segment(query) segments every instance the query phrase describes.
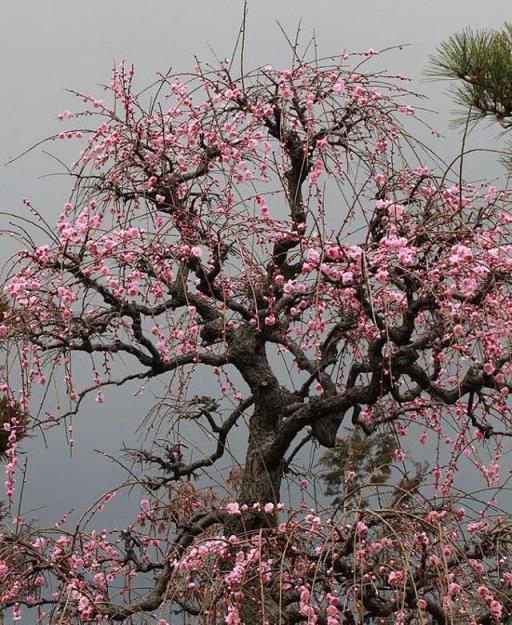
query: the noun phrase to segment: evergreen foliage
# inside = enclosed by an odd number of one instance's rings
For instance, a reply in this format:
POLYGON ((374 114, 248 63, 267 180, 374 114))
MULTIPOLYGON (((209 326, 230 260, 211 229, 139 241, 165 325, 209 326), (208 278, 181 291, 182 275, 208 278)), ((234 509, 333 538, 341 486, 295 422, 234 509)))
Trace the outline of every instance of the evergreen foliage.
POLYGON ((457 123, 476 123, 487 118, 495 120, 505 129, 512 127, 512 23, 505 23, 501 30, 491 29, 474 30, 467 28, 451 36, 439 46, 435 54, 430 57, 430 66, 426 74, 433 78, 456 81, 453 92, 455 102, 464 109, 465 114, 457 119, 457 123))

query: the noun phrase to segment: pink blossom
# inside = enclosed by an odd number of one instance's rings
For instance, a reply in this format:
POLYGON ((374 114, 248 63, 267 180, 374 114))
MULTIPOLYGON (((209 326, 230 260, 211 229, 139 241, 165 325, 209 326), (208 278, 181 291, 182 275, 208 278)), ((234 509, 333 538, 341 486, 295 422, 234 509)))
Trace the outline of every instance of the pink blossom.
POLYGON ((226 625, 240 625, 241 621, 239 613, 238 608, 237 608, 233 606, 229 606, 228 609, 228 613, 225 619, 225 621, 226 625))
POLYGON ((320 255, 318 251, 311 248, 308 252, 307 257, 310 264, 311 262, 314 266, 318 263, 320 259, 320 255))
POLYGON ((391 571, 388 576, 388 583, 392 586, 397 586, 401 585, 404 581, 405 577, 405 575, 404 571, 401 571, 397 570, 395 571, 391 571))
POLYGON ((345 81, 341 80, 338 80, 333 86, 333 92, 339 95, 345 92, 346 88, 346 86, 345 81))
POLYGON ((492 375, 494 373, 495 369, 494 365, 492 363, 488 362, 486 362, 483 367, 484 372, 488 375, 492 375))
POLYGON ((240 505, 236 502, 231 502, 226 505, 226 511, 231 515, 237 516, 241 515, 240 505))
POLYGON ((452 595, 456 595, 460 594, 461 590, 461 588, 460 584, 453 582, 449 584, 449 593, 452 595))
POLYGON ((151 507, 151 505, 148 499, 142 499, 139 504, 140 509, 144 512, 146 512, 150 511, 151 507))
POLYGON ((387 270, 383 269, 379 269, 375 275, 376 280, 380 282, 386 282, 388 278, 389 274, 387 270))
POLYGON ((500 619, 502 615, 503 611, 503 605, 498 601, 493 599, 490 603, 489 605, 489 609, 492 616, 497 619, 500 619))

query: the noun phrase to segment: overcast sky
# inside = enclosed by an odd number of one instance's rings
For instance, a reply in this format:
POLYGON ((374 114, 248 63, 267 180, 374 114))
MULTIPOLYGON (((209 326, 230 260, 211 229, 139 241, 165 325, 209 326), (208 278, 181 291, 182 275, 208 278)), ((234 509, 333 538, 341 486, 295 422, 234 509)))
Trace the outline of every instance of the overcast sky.
MULTIPOLYGON (((158 71, 191 69, 195 55, 204 60, 212 59, 212 50, 220 57, 230 56, 240 23, 242 11, 242 0, 0 0, 0 164, 5 163, 57 129, 56 114, 65 109, 73 109, 74 103, 66 88, 100 94, 99 84, 107 80, 113 63, 124 60, 135 65, 139 85, 150 83, 158 71)), ((293 36, 301 19, 304 41, 314 32, 322 55, 382 48, 398 44, 412 44, 387 56, 386 65, 391 71, 413 77, 412 88, 429 96, 428 107, 440 114, 428 116, 429 122, 445 135, 436 148, 447 158, 456 154, 461 141, 457 132, 447 131, 453 105, 444 93, 445 86, 425 81, 423 74, 428 56, 444 38, 468 25, 475 28, 498 26, 511 17, 510 0, 495 0, 485 3, 475 0, 249 0, 246 66, 269 64, 285 68, 289 63, 289 49, 277 23, 293 36)), ((120 477, 109 464, 90 453, 94 447, 114 453, 131 434, 149 405, 126 394, 101 412, 89 403, 77 425, 77 451, 70 462, 60 433, 50 435, 48 452, 39 438, 29 443, 29 488, 27 492, 27 506, 49 506, 50 514, 41 512, 39 517, 51 519, 66 508, 80 507, 120 477)), ((69 191, 69 180, 59 177, 41 177, 59 171, 58 165, 42 152, 46 149, 70 162, 74 156, 56 143, 37 149, 8 167, 0 166, 0 211, 19 213, 22 198, 29 198, 51 223, 59 213, 69 191)), ((499 172, 494 157, 480 154, 467 164, 470 175, 493 176, 499 172)), ((496 130, 491 127, 472 136, 472 145, 495 145, 496 130)), ((1 239, 0 259, 4 260, 14 245, 1 239)), ((0 215, 0 228, 8 226, 8 217, 0 215)), ((119 508, 117 522, 123 521, 119 508)))

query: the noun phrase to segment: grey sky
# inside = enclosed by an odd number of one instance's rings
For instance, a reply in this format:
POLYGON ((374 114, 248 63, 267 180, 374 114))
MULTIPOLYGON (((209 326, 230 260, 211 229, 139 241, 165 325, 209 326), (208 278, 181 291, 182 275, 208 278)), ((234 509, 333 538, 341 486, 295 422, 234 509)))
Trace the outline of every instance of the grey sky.
MULTIPOLYGON (((242 0, 0 0, 0 163, 6 162, 39 140, 60 129, 55 119, 58 112, 75 107, 67 88, 100 93, 99 83, 107 80, 114 60, 134 63, 140 86, 151 82, 155 74, 172 66, 176 70, 189 70, 197 54, 202 60, 211 58, 209 43, 220 57, 230 56, 241 19, 242 0)), ((385 62, 389 70, 413 77, 412 89, 429 95, 428 107, 441 113, 429 116, 429 122, 449 138, 439 142, 438 150, 448 158, 456 154, 460 140, 459 134, 447 130, 452 104, 444 93, 445 86, 426 82, 422 76, 429 55, 440 41, 463 27, 497 26, 511 17, 510 0, 494 0, 486 3, 468 0, 249 0, 246 64, 250 67, 268 63, 285 68, 290 58, 288 46, 277 25, 277 20, 292 35, 301 19, 304 40, 315 31, 322 55, 411 43, 410 47, 390 53, 385 62)), ((136 402, 126 393, 100 412, 91 401, 77 423, 77 455, 71 463, 63 444, 63 431, 50 434, 50 451, 44 451, 41 439, 30 441, 28 502, 33 506, 47 505, 51 510, 49 519, 65 509, 81 506, 118 478, 109 463, 91 455, 92 447, 115 452, 130 435, 148 408, 147 399, 136 402)), ((39 178, 60 168, 41 151, 46 148, 70 163, 73 159, 72 146, 55 143, 37 150, 8 167, 0 167, 0 211, 19 212, 22 198, 27 197, 52 223, 67 198, 69 181, 61 177, 39 178)), ((469 173, 476 176, 490 176, 500 173, 493 156, 480 155, 469 163, 469 173)), ((471 143, 494 145, 495 129, 477 133, 471 143)), ((4 260, 14 245, 1 238, 0 260, 4 260)), ((0 215, 0 228, 7 225, 7 217, 0 215)))

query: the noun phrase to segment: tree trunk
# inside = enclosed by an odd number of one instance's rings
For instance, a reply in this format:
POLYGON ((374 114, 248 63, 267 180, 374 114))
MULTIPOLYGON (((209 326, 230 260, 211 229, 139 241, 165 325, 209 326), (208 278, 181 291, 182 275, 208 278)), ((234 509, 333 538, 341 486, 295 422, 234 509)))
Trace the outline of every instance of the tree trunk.
POLYGON ((241 503, 251 504, 257 502, 263 504, 271 502, 278 503, 280 495, 280 487, 283 474, 284 463, 282 458, 277 464, 270 466, 264 462, 264 453, 273 441, 276 433, 274 429, 266 429, 263 424, 264 420, 256 409, 250 421, 248 446, 239 498, 241 503))
POLYGON ((240 372, 251 389, 254 400, 254 412, 250 419, 248 446, 240 491, 237 498, 239 503, 251 505, 257 502, 263 505, 270 502, 276 504, 279 500, 284 464, 283 458, 269 465, 265 460, 265 452, 271 445, 279 431, 284 415, 286 403, 286 393, 280 386, 277 379, 271 369, 266 356, 264 338, 255 329, 248 325, 243 325, 233 333, 230 343, 230 359, 240 372))

